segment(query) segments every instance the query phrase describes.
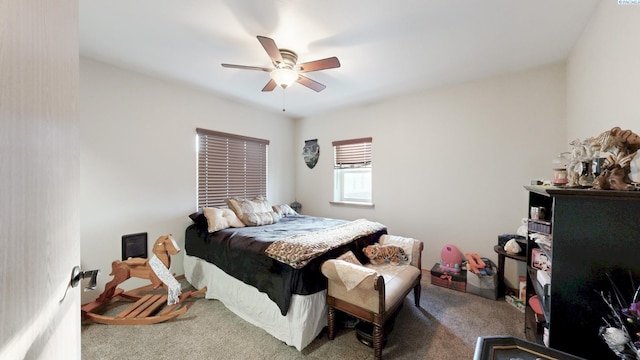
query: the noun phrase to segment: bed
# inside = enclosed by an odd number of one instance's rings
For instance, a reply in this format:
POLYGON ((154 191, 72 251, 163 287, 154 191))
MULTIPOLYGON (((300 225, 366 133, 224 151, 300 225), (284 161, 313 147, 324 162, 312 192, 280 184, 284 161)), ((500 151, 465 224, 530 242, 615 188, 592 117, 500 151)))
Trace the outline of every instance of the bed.
POLYGON ((384 225, 363 219, 352 221, 295 214, 283 217, 271 225, 228 228, 212 232, 204 224, 195 222, 186 228, 184 264, 185 277, 197 290, 207 286, 206 298, 219 300, 230 310, 245 320, 263 329, 273 336, 301 351, 317 337, 326 325, 326 278, 320 273, 320 267, 326 259, 335 258, 351 250, 363 263, 368 261, 362 252, 362 248, 377 241, 387 230, 384 225))

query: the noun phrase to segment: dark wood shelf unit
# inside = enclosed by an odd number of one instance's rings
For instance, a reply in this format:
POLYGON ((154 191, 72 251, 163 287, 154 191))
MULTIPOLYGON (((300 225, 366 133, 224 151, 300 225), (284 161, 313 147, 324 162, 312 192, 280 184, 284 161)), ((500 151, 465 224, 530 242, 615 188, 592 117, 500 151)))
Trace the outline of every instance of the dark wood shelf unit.
POLYGON ((539 324, 536 318, 536 314, 530 306, 525 307, 525 327, 526 339, 529 341, 535 342, 539 344, 543 344, 543 333, 542 326, 547 325, 544 323, 539 324))
MULTIPOLYGON (((505 251, 503 247, 499 245, 495 245, 494 250, 498 255, 498 298, 502 298, 505 296, 506 290, 504 279, 505 259, 508 258, 523 262, 527 262, 526 252, 522 251, 521 254, 515 254, 505 251)), ((526 249, 526 245, 522 241, 518 241, 519 245, 524 249, 526 249)))
MULTIPOLYGON (((519 261, 526 261, 526 255, 516 254, 506 252, 503 247, 499 245, 495 245, 494 247, 494 251, 498 254, 507 257, 505 258, 510 258, 519 261)), ((523 244, 519 242, 520 246, 521 245, 523 244)))
MULTIPOLYGON (((585 358, 594 359, 618 359, 597 333, 602 325, 601 317, 609 313, 598 291, 609 292, 613 291, 609 276, 624 293, 632 296, 633 291, 629 277, 640 277, 640 191, 623 191, 563 188, 543 186, 524 186, 529 194, 528 215, 532 206, 545 207, 545 219, 536 220, 529 218, 530 222, 549 222, 552 249, 545 249, 529 238, 527 242, 527 299, 537 294, 543 308, 545 326, 547 326, 549 347, 585 358), (546 290, 537 282, 536 269, 531 267, 531 252, 536 246, 543 249, 551 262, 551 283, 546 290)), ((525 311, 525 331, 527 340, 542 343, 542 330, 528 301, 525 311)), ((632 301, 630 297, 624 300, 632 301)))

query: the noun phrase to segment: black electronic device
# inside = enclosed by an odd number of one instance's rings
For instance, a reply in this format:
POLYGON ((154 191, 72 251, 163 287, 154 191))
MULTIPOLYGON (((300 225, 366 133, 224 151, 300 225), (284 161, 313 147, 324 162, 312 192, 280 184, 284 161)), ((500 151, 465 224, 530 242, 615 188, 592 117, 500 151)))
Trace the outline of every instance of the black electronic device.
POLYGON ((147 232, 142 233, 130 234, 122 236, 122 261, 126 260, 129 258, 148 258, 147 239, 147 232))

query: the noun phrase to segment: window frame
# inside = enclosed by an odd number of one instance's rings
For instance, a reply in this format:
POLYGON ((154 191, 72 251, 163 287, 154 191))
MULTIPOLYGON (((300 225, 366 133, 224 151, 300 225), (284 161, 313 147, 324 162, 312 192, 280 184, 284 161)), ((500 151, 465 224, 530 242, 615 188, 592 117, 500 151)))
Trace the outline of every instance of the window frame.
POLYGON ((333 200, 329 203, 334 204, 340 204, 373 207, 373 188, 372 155, 372 137, 362 138, 334 141, 332 143, 334 150, 334 159, 333 200), (369 175, 369 187, 365 190, 369 193, 369 197, 365 199, 353 198, 345 196, 345 176, 351 174, 359 174, 365 172, 369 175))

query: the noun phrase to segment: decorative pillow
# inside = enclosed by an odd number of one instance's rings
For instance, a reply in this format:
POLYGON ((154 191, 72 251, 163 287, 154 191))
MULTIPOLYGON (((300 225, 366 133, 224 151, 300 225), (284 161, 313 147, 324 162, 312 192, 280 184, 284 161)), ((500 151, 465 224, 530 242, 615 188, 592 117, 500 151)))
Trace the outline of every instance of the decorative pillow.
POLYGON ((229 223, 230 227, 238 228, 241 227, 245 227, 245 225, 236 215, 231 209, 227 208, 222 208, 222 215, 229 223))
POLYGON ((271 206, 265 197, 261 195, 260 195, 250 200, 261 210, 259 211, 266 212, 273 211, 273 210, 271 206))
POLYGON ((273 224, 279 221, 281 217, 273 211, 268 212, 262 212, 248 213, 244 213, 241 219, 243 223, 247 226, 257 226, 268 225, 273 224))
POLYGON ((206 218, 208 225, 208 231, 213 232, 231 227, 243 227, 245 226, 237 217, 234 212, 229 209, 225 209, 210 207, 203 208, 203 212, 206 218))
POLYGON ((262 202, 255 202, 249 199, 241 198, 229 198, 225 200, 225 201, 229 208, 236 214, 238 218, 242 219, 242 216, 246 213, 266 212, 270 209, 264 208, 264 207, 262 202))
POLYGON ((294 215, 298 215, 298 213, 294 210, 288 204, 285 204, 281 205, 276 205, 272 206, 274 212, 278 214, 282 217, 290 216, 294 215))
POLYGON ((259 196, 253 199, 233 198, 229 198, 225 200, 229 207, 246 226, 259 226, 272 224, 280 220, 281 216, 274 212, 264 196, 259 196))
POLYGON ((208 223, 206 218, 202 210, 193 213, 189 215, 189 218, 198 226, 203 228, 207 228, 208 227, 208 223))
POLYGON ((349 250, 345 253, 337 258, 337 259, 346 261, 353 264, 362 266, 362 264, 357 258, 353 252, 349 250))

